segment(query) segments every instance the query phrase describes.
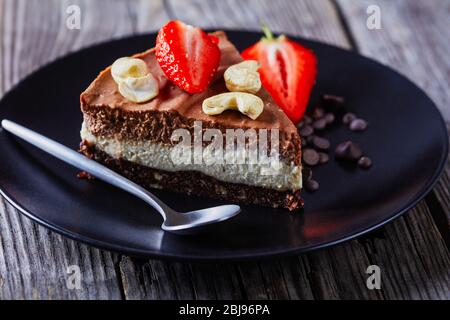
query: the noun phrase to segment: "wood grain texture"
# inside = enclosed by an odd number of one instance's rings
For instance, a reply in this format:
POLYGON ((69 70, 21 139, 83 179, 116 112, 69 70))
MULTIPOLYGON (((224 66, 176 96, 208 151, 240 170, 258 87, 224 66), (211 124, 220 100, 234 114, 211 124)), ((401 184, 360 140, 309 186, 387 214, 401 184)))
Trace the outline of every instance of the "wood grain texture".
POLYGON ((399 0, 395 1, 383 0, 337 0, 346 20, 362 54, 369 56, 394 68, 411 79, 431 97, 439 108, 447 122, 450 122, 450 94, 447 90, 450 86, 450 61, 448 57, 450 50, 450 35, 448 31, 449 23, 450 1, 446 0, 440 1, 417 1, 399 0), (382 30, 369 30, 366 25, 367 14, 366 10, 369 5, 377 5, 380 9, 382 30))
POLYGON ((0 299, 121 299, 120 283, 116 275, 117 256, 67 239, 33 223, 21 215, 1 198, 0 201, 0 299), (71 282, 67 268, 72 265, 78 265, 82 276, 80 289, 68 289, 67 281, 71 282))
MULTIPOLYGON (((448 31, 448 22, 450 1, 428 1, 424 2, 373 0, 336 0, 338 7, 353 39, 361 53, 390 66, 408 77, 426 92, 435 101, 448 125, 450 94, 447 89, 450 83, 450 63, 448 56, 450 49, 450 35, 448 31), (382 30, 371 30, 366 26, 367 8, 372 5, 377 5, 380 9, 382 30)), ((415 259, 428 264, 399 264, 396 268, 422 276, 413 280, 406 278, 402 287, 406 292, 387 287, 387 297, 420 298, 450 298, 449 286, 450 282, 449 275, 450 265, 448 256, 450 211, 449 200, 449 164, 447 169, 430 196, 396 224, 395 223, 385 229, 398 229, 398 233, 411 237, 410 241, 414 247, 407 250, 399 250, 395 245, 391 249, 400 254, 404 254, 407 260, 415 259), (427 288, 423 290, 414 289, 413 284, 422 283, 418 288, 427 288), (439 280, 434 281, 431 273, 439 276, 439 280), (416 251, 417 255, 409 256, 411 250, 416 251), (434 233, 433 240, 427 238, 434 233), (447 249, 442 245, 446 243, 447 249), (405 265, 410 267, 405 270, 405 265), (439 263, 443 263, 443 269, 439 263), (434 283, 429 287, 430 282, 434 283)), ((389 248, 384 247, 380 252, 389 252, 389 248)), ((376 241, 372 245, 376 247, 381 243, 376 241)), ((386 235, 395 236, 392 231, 386 235)), ((401 241, 402 247, 406 244, 401 241)))
POLYGON ((261 23, 266 23, 274 32, 287 33, 317 40, 349 49, 349 44, 339 24, 337 13, 333 4, 327 0, 305 1, 271 1, 249 0, 245 1, 233 0, 210 1, 198 0, 165 0, 171 13, 172 17, 193 24, 209 28, 225 28, 243 30, 261 30, 261 23))
MULTIPOLYGON (((0 299, 47 299, 60 298, 93 299, 118 299, 122 298, 121 281, 117 276, 118 256, 67 239, 38 226, 22 216, 1 198, 0 206, 0 299), (81 290, 68 290, 65 282, 68 278, 67 269, 68 265, 79 265, 82 276, 81 290)), ((100 14, 105 14, 105 8, 109 7, 110 1, 47 1, 43 6, 43 1, 33 0, 22 1, 2 0, 0 4, 1 67, 0 71, 1 91, 5 92, 20 80, 40 66, 66 53, 96 42, 134 32, 133 24, 129 23, 127 7, 124 2, 118 2, 114 9, 117 19, 99 19, 100 14), (69 4, 78 4, 82 11, 83 24, 81 30, 70 30, 65 27, 66 9, 69 4)))
POLYGON ((450 165, 447 163, 444 173, 432 192, 428 195, 427 200, 428 204, 432 209, 433 215, 441 233, 443 236, 448 248, 450 248, 450 165))
MULTIPOLYGON (((345 19, 348 23, 350 30, 362 53, 392 67, 412 80, 429 95, 443 115, 448 127, 450 126, 450 62, 449 56, 450 50, 450 35, 448 31, 449 25, 450 1, 410 1, 400 0, 395 2, 383 0, 374 1, 370 0, 337 0, 345 19), (369 5, 377 5, 380 9, 382 30, 369 30, 366 25, 367 14, 366 10, 369 5)), ((428 198, 431 202, 434 198, 438 203, 429 203, 433 208, 433 215, 439 223, 447 244, 450 243, 449 229, 450 223, 450 162, 448 162, 443 176, 435 188, 433 196, 428 198)))
MULTIPOLYGON (((443 238, 446 228, 436 226, 436 217, 441 217, 450 212, 449 180, 447 175, 439 183, 433 194, 406 215, 371 235, 328 249, 299 256, 274 260, 239 263, 186 263, 136 259, 99 250, 71 241, 34 224, 22 216, 1 198, 0 202, 0 299, 27 298, 180 299, 450 299, 450 262, 448 249, 443 238), (367 290, 365 269, 371 264, 378 264, 382 270, 382 290, 367 290), (72 264, 79 265, 83 275, 82 290, 68 290, 66 284, 66 267, 72 264)), ((188 0, 142 1, 82 0, 0 0, 0 95, 33 70, 57 57, 93 43, 132 34, 156 30, 169 19, 180 19, 193 24, 211 28, 259 29, 260 21, 266 22, 274 31, 309 37, 346 48, 354 47, 407 74, 426 89, 444 112, 448 112, 448 96, 445 89, 449 81, 448 40, 445 45, 437 34, 442 34, 448 12, 435 15, 431 2, 408 5, 411 1, 400 1, 393 6, 391 1, 306 0, 290 1, 188 0), (382 8, 384 32, 368 31, 365 27, 367 4, 379 3, 382 8), (83 22, 80 30, 70 30, 65 27, 65 9, 72 4, 80 5, 83 22), (435 70, 441 62, 447 65, 443 70, 435 70), (396 11, 383 14, 388 5, 396 11), (423 46, 431 44, 435 47, 428 52, 423 46), (416 18, 423 9, 426 13, 425 17, 416 18), (414 67, 425 60, 418 70, 414 67)))

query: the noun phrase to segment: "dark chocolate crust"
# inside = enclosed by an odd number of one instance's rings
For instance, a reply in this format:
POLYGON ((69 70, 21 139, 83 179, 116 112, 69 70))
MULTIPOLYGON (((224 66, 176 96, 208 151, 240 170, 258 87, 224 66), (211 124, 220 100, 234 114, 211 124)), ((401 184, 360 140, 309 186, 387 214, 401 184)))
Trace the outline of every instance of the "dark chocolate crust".
POLYGON ((121 159, 115 159, 104 152, 97 149, 85 141, 80 144, 80 152, 92 159, 103 164, 145 188, 152 188, 156 187, 194 196, 205 197, 229 201, 234 203, 249 204, 254 204, 276 208, 285 208, 291 211, 299 209, 304 205, 300 195, 300 190, 294 191, 280 191, 259 187, 223 182, 199 172, 193 171, 186 171, 170 172, 151 168, 121 159))

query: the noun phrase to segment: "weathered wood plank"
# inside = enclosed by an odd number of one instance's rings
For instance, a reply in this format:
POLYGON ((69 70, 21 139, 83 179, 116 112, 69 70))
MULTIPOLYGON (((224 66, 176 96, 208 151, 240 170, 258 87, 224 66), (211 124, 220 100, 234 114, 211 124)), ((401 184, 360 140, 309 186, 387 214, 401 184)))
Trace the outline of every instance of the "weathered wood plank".
MULTIPOLYGON (((450 35, 448 31, 448 14, 450 7, 450 2, 422 1, 418 2, 404 1, 369 0, 359 1, 338 0, 339 6, 362 53, 391 66, 407 76, 426 91, 435 102, 448 123, 450 119, 449 107, 450 95, 447 89, 450 84, 450 62, 447 57, 450 50, 450 35), (369 5, 377 5, 380 9, 382 30, 370 30, 366 25, 367 16, 366 11, 369 5)), ((387 297, 422 298, 450 298, 448 289, 450 282, 449 277, 450 267, 448 251, 432 219, 428 207, 423 202, 402 220, 387 227, 387 237, 392 239, 393 244, 404 246, 408 244, 413 246, 400 251, 398 246, 383 247, 379 253, 394 252, 398 255, 405 255, 406 263, 401 263, 388 257, 382 259, 387 263, 397 263, 397 269, 404 271, 403 278, 399 276, 395 284, 402 287, 388 288, 387 297), (411 272, 417 276, 414 280, 406 277, 411 272), (412 252, 416 252, 416 255, 408 256, 412 252), (403 241, 405 237, 409 238, 407 242, 403 241), (397 233, 399 238, 395 239, 397 233)), ((432 202, 429 206, 434 209, 433 215, 446 215, 446 223, 440 228, 448 244, 448 232, 450 217, 449 166, 448 164, 445 174, 435 188, 434 194, 441 208, 436 208, 432 202)), ((375 241, 374 245, 378 247, 381 242, 375 241)), ((439 223, 439 217, 434 220, 439 223)))
POLYGON ((433 216, 446 243, 448 248, 450 248, 450 184, 450 166, 448 163, 446 167, 444 173, 438 182, 432 193, 427 197, 427 202, 432 209, 433 216))
POLYGON ((383 291, 373 290, 369 290, 366 286, 366 279, 368 275, 364 274, 368 266, 373 264, 371 255, 365 249, 364 244, 356 240, 345 244, 312 254, 308 256, 314 276, 314 285, 318 298, 323 299, 384 299, 383 291))
MULTIPOLYGON (((0 23, 0 70, 4 70, 5 66, 4 67, 3 49, 4 51, 3 46, 5 34, 4 29, 4 23, 0 23)), ((3 72, 0 72, 0 96, 2 96, 5 91, 6 91, 4 83, 4 77, 3 72)), ((5 12, 5 6, 3 1, 0 1, 0 15, 1 21, 4 21, 5 12)))
POLYGON ((208 1, 196 0, 166 0, 174 18, 206 28, 226 28, 242 30, 260 30, 263 22, 267 24, 275 32, 283 32, 319 40, 342 47, 348 48, 349 46, 338 20, 338 16, 334 7, 328 0, 304 1, 269 1, 249 0, 245 1, 233 0, 208 1))
POLYGON ((448 299, 450 295, 450 261, 448 253, 444 248, 442 239, 437 239, 439 234, 429 213, 423 214, 428 211, 425 201, 421 203, 403 218, 387 226, 384 234, 386 238, 373 238, 368 244, 372 259, 381 267, 383 292, 388 299, 448 299))
MULTIPOLYGON (((450 1, 444 1, 440 3, 433 1, 420 2, 400 1, 392 2, 380 0, 376 1, 367 1, 339 1, 340 6, 349 23, 351 29, 360 46, 361 52, 381 62, 391 66, 411 79, 433 99, 448 124, 450 123, 450 94, 447 89, 450 85, 450 63, 448 56, 450 49, 450 35, 448 31, 448 11, 450 7, 450 1), (370 5, 376 5, 380 8, 382 28, 381 30, 369 30, 366 26, 366 8, 370 5)), ((441 207, 440 213, 446 216, 449 225, 450 225, 449 186, 449 178, 450 162, 444 176, 434 191, 441 207)))
MULTIPOLYGON (((118 255, 98 250, 67 239, 36 225, 22 216, 1 198, 0 203, 0 299, 50 299, 55 298, 106 299, 120 299, 122 295, 120 288, 122 284, 117 275, 118 255), (82 277, 81 290, 69 290, 65 284, 68 278, 67 269, 68 265, 79 265, 82 277)), ((3 0, 0 4, 0 80, 0 89, 2 93, 6 91, 28 74, 37 68, 61 55, 92 43, 133 32, 132 24, 128 22, 125 2, 119 2, 113 7, 109 1, 43 1, 29 0, 25 1, 3 0), (66 16, 65 9, 73 3, 81 7, 82 23, 80 30, 70 30, 66 28, 65 21, 66 16), (118 19, 99 19, 100 15, 108 16, 108 11, 118 19)))
POLYGON ((110 253, 91 248, 65 238, 36 225, 20 214, 2 199, 0 199, 0 284, 0 299, 121 299, 120 283, 116 275, 115 267, 118 257, 110 253), (69 276, 73 273, 68 273, 68 266, 78 265, 81 276, 80 289, 72 289, 66 284, 71 282, 69 276))
POLYGON ((337 0, 362 53, 390 66, 404 74, 414 81, 419 87, 423 88, 436 103, 446 120, 450 123, 450 95, 448 91, 450 84, 450 63, 448 56, 450 49, 450 36, 448 28, 450 1, 417 1, 399 0, 395 1, 381 0, 337 0), (380 9, 382 30, 369 30, 366 25, 367 16, 366 11, 369 5, 377 5, 380 9))
MULTIPOLYGON (((339 4, 359 45, 362 53, 391 66, 411 79, 429 95, 436 104, 449 126, 450 122, 450 94, 448 90, 450 86, 450 61, 448 57, 450 50, 450 33, 448 33, 450 1, 397 1, 373 0, 355 1, 338 0, 339 4), (370 5, 376 5, 380 8, 382 28, 381 30, 369 30, 366 26, 366 8, 370 5)), ((434 191, 435 195, 442 209, 437 208, 433 214, 440 214, 445 215, 447 222, 446 228, 450 227, 450 183, 450 161, 445 171, 445 175, 437 185, 434 191)))
POLYGON ((175 263, 154 260, 144 261, 127 257, 123 257, 120 264, 124 286, 125 295, 127 299, 242 299, 239 281, 236 274, 234 265, 230 264, 175 263))

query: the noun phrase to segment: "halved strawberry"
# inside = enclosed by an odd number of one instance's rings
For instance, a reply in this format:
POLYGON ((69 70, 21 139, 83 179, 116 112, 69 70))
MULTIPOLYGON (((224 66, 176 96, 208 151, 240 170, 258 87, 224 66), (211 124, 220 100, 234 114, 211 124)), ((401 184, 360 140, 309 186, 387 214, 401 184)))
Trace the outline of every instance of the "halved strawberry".
POLYGON ((168 78, 181 88, 190 93, 197 93, 205 90, 211 81, 219 65, 220 59, 220 51, 217 44, 218 39, 209 35, 202 30, 176 20, 170 21, 164 26, 160 30, 157 37, 155 54, 161 68, 168 78))
POLYGON ((265 35, 260 41, 242 52, 242 57, 247 60, 256 60, 260 62, 261 66, 259 70, 263 86, 294 123, 298 123, 305 113, 308 103, 312 88, 315 82, 317 73, 317 59, 314 53, 308 49, 282 35, 275 39, 268 28, 264 26, 263 28, 265 35))

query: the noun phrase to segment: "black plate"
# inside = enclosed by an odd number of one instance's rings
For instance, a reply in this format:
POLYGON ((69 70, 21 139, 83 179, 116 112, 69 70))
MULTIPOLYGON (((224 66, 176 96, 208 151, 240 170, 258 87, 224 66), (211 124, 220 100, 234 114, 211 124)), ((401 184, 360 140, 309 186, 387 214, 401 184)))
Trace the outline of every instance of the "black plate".
MULTIPOLYGON (((363 234, 395 218, 416 204, 429 191, 441 172, 446 159, 448 147, 447 132, 441 116, 431 100, 411 82, 392 70, 364 57, 321 43, 296 39, 317 52, 319 60, 319 76, 312 100, 320 93, 331 93, 346 96, 348 108, 369 121, 370 128, 363 134, 352 133, 343 127, 335 129, 328 134, 333 145, 348 139, 358 142, 373 160, 374 166, 367 171, 343 167, 333 161, 315 171, 315 176, 322 186, 316 194, 304 193, 305 208, 303 213, 297 214, 254 206, 245 207, 239 216, 206 234, 186 237, 165 233, 160 229, 161 219, 152 209, 132 196, 98 181, 89 181, 76 179, 77 170, 16 139, 4 132, 0 132, 0 185, 2 194, 26 216, 64 235, 97 246, 130 254, 183 259, 242 259, 302 252, 336 244, 363 234)), ((82 50, 54 62, 28 77, 6 95, 0 103, 0 117, 16 121, 75 149, 80 141, 79 132, 82 119, 79 107, 79 95, 102 69, 119 57, 143 51, 154 45, 155 33, 113 41, 82 50)), ((214 201, 158 191, 158 195, 175 209, 186 210, 218 204, 214 201)), ((259 33, 229 31, 229 38, 240 50, 261 39, 259 33)))

